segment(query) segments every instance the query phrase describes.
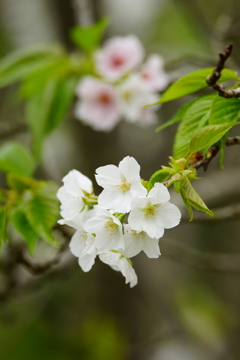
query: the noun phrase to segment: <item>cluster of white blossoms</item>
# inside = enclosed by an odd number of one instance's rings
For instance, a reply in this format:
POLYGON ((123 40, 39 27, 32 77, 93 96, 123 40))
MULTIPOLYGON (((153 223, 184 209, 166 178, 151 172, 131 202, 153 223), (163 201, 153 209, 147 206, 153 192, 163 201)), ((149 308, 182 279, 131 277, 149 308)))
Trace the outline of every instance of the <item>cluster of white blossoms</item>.
POLYGON ((157 55, 152 55, 143 63, 145 52, 143 47, 139 40, 133 34, 125 37, 114 37, 107 41, 102 48, 96 51, 93 56, 95 76, 84 76, 77 86, 76 93, 79 98, 75 108, 75 116, 87 125, 91 126, 94 130, 107 132, 112 130, 121 119, 144 126, 156 123, 157 119, 155 111, 159 106, 154 106, 150 108, 143 108, 144 105, 156 102, 160 96, 156 93, 165 89, 168 84, 168 78, 164 70, 163 59, 157 55))
POLYGON ((67 224, 76 230, 70 243, 70 251, 78 258, 80 267, 86 272, 91 269, 95 261, 96 255, 103 262, 111 266, 114 270, 121 271, 131 287, 137 284, 137 276, 132 266, 130 258, 138 254, 142 251, 150 258, 156 258, 160 256, 159 238, 163 236, 164 230, 174 227, 179 224, 181 216, 179 209, 169 202, 170 196, 166 187, 159 182, 148 192, 142 184, 140 177, 140 166, 134 158, 127 156, 117 166, 111 165, 100 167, 96 170, 96 181, 104 189, 98 197, 93 194, 93 188, 91 180, 76 170, 70 171, 63 179, 64 184, 59 190, 57 195, 61 203, 61 215, 63 219, 59 220, 59 224, 67 224))

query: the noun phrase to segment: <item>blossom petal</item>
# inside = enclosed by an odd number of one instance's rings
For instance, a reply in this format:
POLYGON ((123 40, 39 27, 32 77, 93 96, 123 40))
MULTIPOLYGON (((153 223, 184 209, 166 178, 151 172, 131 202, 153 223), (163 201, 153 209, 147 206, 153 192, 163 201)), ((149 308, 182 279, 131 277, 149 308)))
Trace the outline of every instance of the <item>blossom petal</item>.
POLYGON ((160 254, 159 244, 159 240, 154 238, 145 238, 143 242, 143 250, 149 258, 158 258, 161 253, 160 254))
POLYGON ((148 195, 148 197, 154 197, 153 204, 162 203, 168 202, 170 199, 170 195, 168 190, 163 184, 159 183, 155 183, 153 188, 150 191, 148 195))
POLYGON ((173 204, 168 202, 162 205, 158 208, 158 212, 157 221, 158 224, 166 229, 169 229, 178 225, 180 221, 181 217, 181 213, 179 209, 173 204))
POLYGON ((95 256, 93 256, 89 254, 84 254, 80 256, 78 260, 80 266, 84 272, 86 272, 90 271, 95 262, 95 256))
POLYGON ((95 176, 97 183, 104 188, 108 186, 114 186, 118 183, 120 183, 122 179, 121 176, 120 171, 118 167, 114 165, 105 165, 107 166, 103 166, 96 169, 96 173, 97 173, 95 176))

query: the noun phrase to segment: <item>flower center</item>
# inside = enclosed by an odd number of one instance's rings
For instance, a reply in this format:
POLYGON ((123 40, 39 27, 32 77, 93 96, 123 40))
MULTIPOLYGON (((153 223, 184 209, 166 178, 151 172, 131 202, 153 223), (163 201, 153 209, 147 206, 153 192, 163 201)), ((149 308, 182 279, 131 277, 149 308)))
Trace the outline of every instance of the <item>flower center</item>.
POLYGON ((104 92, 102 92, 99 96, 98 98, 99 102, 105 105, 111 104, 112 100, 110 95, 108 93, 104 92))
POLYGON ((135 237, 136 238, 142 238, 144 236, 144 232, 142 231, 143 232, 138 232, 135 230, 131 230, 131 235, 135 237))
POLYGON ((116 54, 112 59, 112 63, 113 67, 119 67, 123 65, 125 61, 126 60, 122 57, 120 56, 116 56, 116 54))
POLYGON ((86 245, 86 243, 88 239, 88 236, 86 234, 82 234, 79 236, 80 242, 84 244, 85 247, 86 245))
POLYGON ((130 190, 131 184, 126 182, 126 180, 122 180, 120 184, 116 185, 115 187, 117 190, 118 191, 124 192, 130 190))
POLYGON ((114 235, 116 232, 117 227, 118 229, 118 225, 113 222, 113 220, 108 220, 110 221, 105 222, 104 227, 105 227, 105 231, 111 232, 110 233, 110 235, 114 235))
POLYGON ((149 204, 142 210, 145 212, 145 216, 148 218, 153 217, 155 216, 158 210, 158 206, 156 205, 149 204))

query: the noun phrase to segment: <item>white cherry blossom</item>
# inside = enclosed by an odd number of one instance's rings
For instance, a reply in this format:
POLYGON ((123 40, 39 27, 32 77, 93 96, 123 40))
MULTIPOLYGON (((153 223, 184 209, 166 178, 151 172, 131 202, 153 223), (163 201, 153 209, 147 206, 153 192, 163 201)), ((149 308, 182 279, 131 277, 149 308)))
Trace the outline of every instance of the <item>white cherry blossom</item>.
POLYGON ((101 209, 97 212, 97 216, 95 216, 86 222, 84 226, 84 230, 90 234, 94 234, 95 238, 95 244, 99 251, 103 251, 124 249, 124 240, 123 236, 122 223, 110 212, 104 209, 101 209))
POLYGON ((141 197, 137 196, 133 199, 131 207, 132 209, 130 213, 128 221, 130 226, 133 230, 140 231, 145 231, 150 237, 154 238, 158 238, 162 237, 164 233, 164 229, 168 229, 176 226, 180 223, 181 214, 178 208, 174 205, 169 202, 170 199, 170 195, 166 187, 162 184, 156 183, 149 193, 147 197, 141 197))
POLYGON ((164 70, 164 65, 163 67, 164 62, 162 58, 158 55, 154 54, 150 56, 146 62, 142 67, 140 71, 140 76, 142 81, 147 88, 151 91, 160 91, 164 90, 167 86, 169 82, 168 76, 167 75, 164 70))
POLYGON ((78 261, 80 266, 84 272, 86 272, 90 271, 95 261, 96 256, 97 254, 97 250, 95 246, 95 240, 93 236, 85 232, 83 229, 79 228, 75 233, 73 236, 69 245, 70 246, 70 250, 74 256, 78 257, 78 261))
POLYGON ((136 255, 142 251, 144 251, 146 255, 150 258, 158 258, 160 254, 159 244, 159 240, 155 238, 151 238, 146 232, 133 230, 131 228, 129 225, 124 225, 124 234, 125 246, 124 255, 129 258, 130 258, 136 255))
POLYGON ((152 92, 148 91, 138 75, 137 74, 133 74, 123 82, 117 88, 118 92, 119 100, 121 111, 126 121, 133 123, 137 123, 139 121, 143 123, 144 121, 144 117, 143 106, 157 101, 159 97, 158 95, 152 92))
POLYGON ((96 78, 88 76, 81 80, 77 87, 76 92, 80 99, 77 103, 75 109, 75 116, 87 125, 91 126, 94 130, 103 131, 107 132, 112 130, 120 120, 120 111, 119 107, 116 93, 115 89, 112 85, 104 83, 104 82, 96 78))
POLYGON ((57 196, 61 203, 61 216, 66 219, 71 219, 78 214, 84 209, 85 205, 83 199, 92 194, 93 188, 91 180, 80 172, 76 170, 71 170, 62 180, 64 184, 58 191, 57 196))
POLYGON ((95 54, 95 59, 96 69, 99 74, 105 78, 113 81, 117 80, 124 75, 130 71, 134 69, 142 62, 144 55, 144 50, 142 45, 136 36, 132 35, 129 35, 125 37, 116 37, 112 38, 105 43, 102 49, 99 49, 95 54))
POLYGON ((127 258, 120 252, 115 252, 110 251, 102 253, 99 256, 100 260, 105 263, 112 267, 113 270, 117 271, 121 271, 126 280, 125 283, 130 283, 130 287, 132 287, 136 285, 138 281, 135 271, 127 258))
POLYGON ((116 212, 126 213, 130 211, 133 198, 138 195, 143 196, 147 194, 146 188, 141 184, 140 173, 140 167, 136 160, 133 157, 127 156, 120 162, 118 167, 114 165, 110 165, 99 167, 96 171, 97 175, 95 175, 97 183, 104 188, 104 189, 98 198, 98 205, 106 209, 110 209, 116 212))

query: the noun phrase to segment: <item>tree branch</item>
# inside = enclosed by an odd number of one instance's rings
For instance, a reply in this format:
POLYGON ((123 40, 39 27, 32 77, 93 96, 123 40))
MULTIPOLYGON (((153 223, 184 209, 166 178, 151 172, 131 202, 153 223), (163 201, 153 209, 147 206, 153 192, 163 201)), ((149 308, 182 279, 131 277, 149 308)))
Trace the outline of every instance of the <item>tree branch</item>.
POLYGON ((230 45, 226 46, 224 50, 224 53, 220 53, 219 56, 219 61, 217 67, 214 69, 212 74, 207 77, 206 81, 209 86, 218 91, 219 96, 227 98, 236 98, 240 97, 240 88, 226 90, 222 85, 217 82, 220 79, 222 70, 224 69, 225 63, 230 56, 232 52, 233 46, 231 43, 230 45))
MULTIPOLYGON (((203 167, 204 171, 206 171, 209 165, 212 160, 218 153, 220 149, 219 145, 217 144, 213 144, 215 145, 211 146, 208 152, 208 156, 205 158, 203 158, 194 164, 193 164, 188 167, 198 169, 201 167, 203 167)), ((240 143, 240 136, 235 136, 237 137, 230 137, 226 139, 226 146, 239 145, 240 143)))
POLYGON ((168 257, 186 265, 203 270, 221 272, 236 273, 240 272, 240 254, 231 253, 227 254, 221 253, 216 253, 202 252, 196 249, 183 245, 176 241, 172 239, 162 238, 160 242, 163 257, 168 257))

